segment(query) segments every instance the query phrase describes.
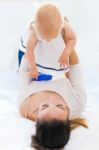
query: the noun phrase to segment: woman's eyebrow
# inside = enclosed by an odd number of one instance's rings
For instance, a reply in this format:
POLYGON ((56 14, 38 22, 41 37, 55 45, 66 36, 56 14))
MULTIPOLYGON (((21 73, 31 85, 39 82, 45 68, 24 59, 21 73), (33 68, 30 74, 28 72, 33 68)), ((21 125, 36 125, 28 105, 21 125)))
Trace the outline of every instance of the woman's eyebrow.
POLYGON ((64 109, 62 104, 57 104, 56 106, 64 110, 66 109, 64 109))
MULTIPOLYGON (((56 107, 60 108, 60 109, 65 110, 63 107, 63 105, 59 104, 57 104, 56 107), (62 107, 60 107, 60 106, 61 106, 62 107)), ((41 109, 41 110, 45 109, 50 106, 46 105, 42 105, 44 106, 48 106, 41 109)))

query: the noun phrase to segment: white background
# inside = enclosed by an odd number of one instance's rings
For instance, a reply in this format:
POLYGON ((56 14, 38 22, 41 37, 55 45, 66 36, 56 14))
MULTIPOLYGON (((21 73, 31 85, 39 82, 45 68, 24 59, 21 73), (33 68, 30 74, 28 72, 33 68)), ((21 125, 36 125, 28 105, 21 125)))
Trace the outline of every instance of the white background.
MULTIPOLYGON (((12 70, 16 69, 17 63, 18 42, 19 40, 20 34, 23 28, 34 16, 37 8, 41 2, 45 2, 45 0, 33 1, 35 0, 2 0, 0 3, 0 150, 33 150, 30 148, 31 134, 35 133, 35 128, 33 125, 33 123, 28 120, 21 117, 18 110, 17 105, 17 98, 18 73, 12 70)), ((99 1, 97 0, 52 0, 57 3, 63 15, 67 17, 75 32, 77 36, 77 40, 76 49, 79 55, 83 70, 83 75, 85 80, 85 84, 88 98, 88 103, 83 115, 87 120, 89 124, 89 129, 87 130, 81 127, 73 131, 69 142, 65 149, 66 150, 99 150, 99 14, 99 1)))

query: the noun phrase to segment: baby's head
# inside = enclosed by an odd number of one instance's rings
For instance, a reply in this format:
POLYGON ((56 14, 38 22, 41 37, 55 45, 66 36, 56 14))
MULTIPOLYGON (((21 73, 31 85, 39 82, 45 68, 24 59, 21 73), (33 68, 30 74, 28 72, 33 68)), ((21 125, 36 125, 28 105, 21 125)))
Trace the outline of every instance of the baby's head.
POLYGON ((62 23, 62 19, 61 14, 57 6, 51 3, 46 3, 48 4, 43 4, 43 5, 39 7, 38 11, 37 11, 35 19, 36 25, 37 30, 42 39, 50 40, 54 38, 56 38, 56 37, 61 30, 62 23))

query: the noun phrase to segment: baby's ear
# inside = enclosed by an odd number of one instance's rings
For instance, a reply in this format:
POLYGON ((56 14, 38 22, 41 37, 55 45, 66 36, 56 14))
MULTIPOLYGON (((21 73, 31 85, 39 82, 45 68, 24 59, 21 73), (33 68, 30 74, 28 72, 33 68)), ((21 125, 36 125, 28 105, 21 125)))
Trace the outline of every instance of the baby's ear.
POLYGON ((29 30, 34 29, 34 26, 33 26, 35 22, 36 21, 32 21, 31 23, 30 21, 29 30))
POLYGON ((69 21, 65 15, 64 20, 69 22, 69 21))

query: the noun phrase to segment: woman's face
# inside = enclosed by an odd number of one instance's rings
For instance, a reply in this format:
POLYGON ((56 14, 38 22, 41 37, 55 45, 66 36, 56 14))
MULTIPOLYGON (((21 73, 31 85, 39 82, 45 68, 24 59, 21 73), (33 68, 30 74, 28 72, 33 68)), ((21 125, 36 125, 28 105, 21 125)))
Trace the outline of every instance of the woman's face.
POLYGON ((37 118, 37 119, 42 120, 44 120, 49 121, 53 119, 62 120, 66 120, 68 118, 69 114, 69 110, 66 104, 63 100, 64 99, 58 99, 52 96, 47 100, 43 101, 39 107, 37 118))

